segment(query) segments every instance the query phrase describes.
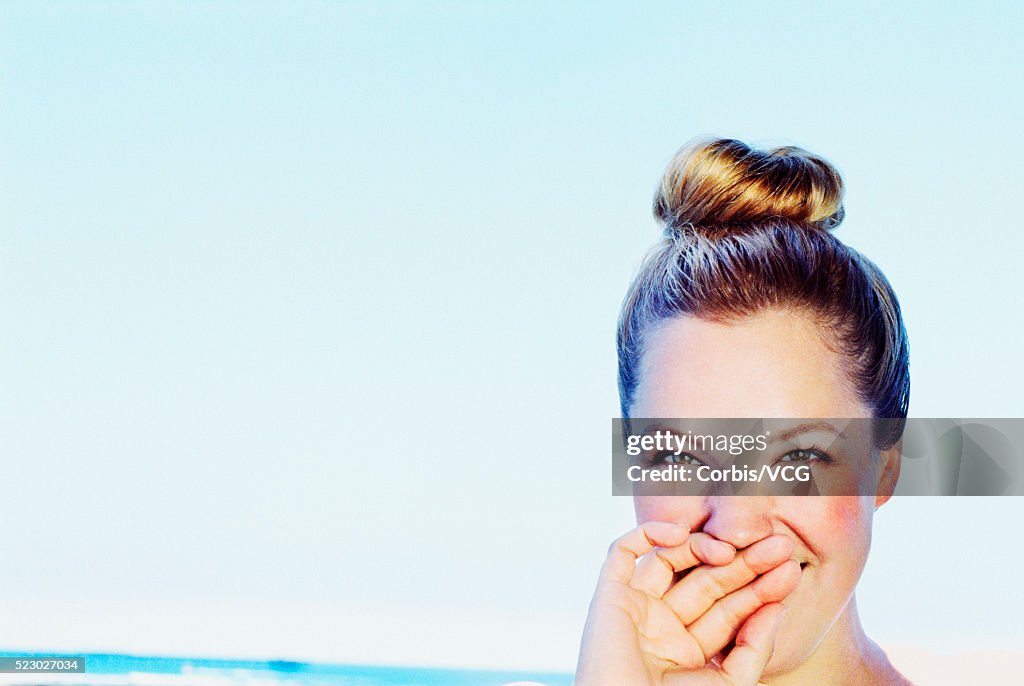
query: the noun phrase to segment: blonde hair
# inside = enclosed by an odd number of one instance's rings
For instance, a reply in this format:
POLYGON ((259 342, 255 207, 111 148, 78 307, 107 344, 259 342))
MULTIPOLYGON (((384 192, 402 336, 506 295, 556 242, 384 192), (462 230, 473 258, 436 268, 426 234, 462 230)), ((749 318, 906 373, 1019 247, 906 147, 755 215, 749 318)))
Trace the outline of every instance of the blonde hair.
POLYGON ((844 219, 842 178, 831 162, 792 145, 761 151, 733 139, 698 139, 684 146, 668 165, 654 200, 654 216, 662 223, 664 236, 647 257, 627 292, 620 316, 617 336, 620 402, 624 418, 628 418, 639 376, 645 332, 655 323, 678 316, 693 316, 718 322, 746 317, 768 308, 797 308, 813 316, 843 358, 852 385, 876 418, 893 419, 876 438, 880 448, 892 447, 902 434, 909 400, 909 349, 898 301, 887 279, 873 263, 829 233, 844 219))

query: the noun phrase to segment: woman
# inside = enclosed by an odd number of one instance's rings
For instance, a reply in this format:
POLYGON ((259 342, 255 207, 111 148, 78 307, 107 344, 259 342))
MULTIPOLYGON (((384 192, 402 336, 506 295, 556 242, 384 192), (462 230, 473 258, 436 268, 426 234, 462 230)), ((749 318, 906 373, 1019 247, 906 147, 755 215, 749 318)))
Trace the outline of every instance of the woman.
MULTIPOLYGON (((735 140, 700 140, 685 146, 668 166, 653 208, 666 234, 642 266, 623 305, 618 332, 620 401, 624 418, 711 418, 715 417, 890 418, 874 436, 871 495, 815 496, 635 495, 638 526, 611 545, 590 607, 577 670, 577 686, 640 684, 907 684, 880 648, 868 638, 859 621, 854 592, 869 550, 873 512, 891 497, 899 471, 899 451, 909 394, 907 339, 895 294, 878 268, 829 233, 843 220, 842 180, 826 160, 792 146, 761 152, 735 140)), ((825 471, 829 457, 810 443, 784 457, 825 471)))

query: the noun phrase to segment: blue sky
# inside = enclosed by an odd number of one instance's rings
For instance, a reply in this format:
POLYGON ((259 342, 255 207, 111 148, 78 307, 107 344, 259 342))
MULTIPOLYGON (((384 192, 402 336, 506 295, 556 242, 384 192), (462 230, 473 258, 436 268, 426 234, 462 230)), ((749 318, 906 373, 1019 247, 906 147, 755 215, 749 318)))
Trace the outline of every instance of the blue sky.
MULTIPOLYGON (((879 263, 901 297, 911 338, 914 416, 1021 416, 1019 216, 1022 8, 1017 3, 737 3, 692 7, 678 3, 135 3, 7 2, 0 6, 0 296, 0 430, 5 488, 0 526, 10 557, 0 573, 1 647, 273 656, 375 662, 571 667, 589 596, 607 541, 632 525, 630 504, 607 495, 607 420, 617 413, 613 329, 631 271, 658 235, 648 205, 661 170, 680 143, 697 134, 723 134, 759 143, 795 143, 833 159, 847 178, 847 219, 838 235, 879 263)), ((1004 548, 1024 514, 1019 501, 915 499, 893 503, 881 513, 859 600, 871 635, 940 649, 1019 646, 1018 551, 1004 548), (947 591, 979 576, 975 560, 995 545, 1002 559, 969 593, 947 591)))

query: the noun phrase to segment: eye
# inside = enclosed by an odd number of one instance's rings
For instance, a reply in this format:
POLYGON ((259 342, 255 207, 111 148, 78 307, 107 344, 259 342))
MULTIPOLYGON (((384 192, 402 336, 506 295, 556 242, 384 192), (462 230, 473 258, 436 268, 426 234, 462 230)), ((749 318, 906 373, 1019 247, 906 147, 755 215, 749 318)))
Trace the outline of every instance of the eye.
POLYGON ((819 462, 828 463, 832 462, 831 457, 822 451, 812 448, 810 449, 799 449, 788 452, 779 459, 779 462, 819 462))
POLYGON ((654 455, 651 461, 652 464, 667 465, 689 465, 702 466, 706 464, 694 456, 685 453, 676 454, 669 451, 663 451, 654 455))

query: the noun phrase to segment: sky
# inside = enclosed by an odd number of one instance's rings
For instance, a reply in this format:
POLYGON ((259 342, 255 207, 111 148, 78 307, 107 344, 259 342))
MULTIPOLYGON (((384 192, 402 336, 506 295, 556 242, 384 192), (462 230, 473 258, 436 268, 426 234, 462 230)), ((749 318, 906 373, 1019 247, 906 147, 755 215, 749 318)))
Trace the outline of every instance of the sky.
MULTIPOLYGON (((596 573, 610 540, 633 525, 631 503, 611 496, 606 468, 609 422, 618 412, 613 325, 629 279, 659 232, 649 212, 654 185, 676 148, 696 134, 727 135, 762 145, 791 142, 830 158, 845 174, 847 218, 837 235, 880 265, 900 297, 911 342, 912 417, 1022 417, 1020 222, 1017 212, 1024 11, 1019 3, 574 3, 254 2, 10 2, 0 3, 0 318, 0 474, 0 537, 8 547, 0 578, 0 649, 99 651, 412 664, 571 669, 596 573)), ((864 624, 876 640, 937 650, 1007 648, 1021 645, 1018 540, 1024 500, 907 498, 893 501, 877 514, 873 552, 857 593, 864 624)))

